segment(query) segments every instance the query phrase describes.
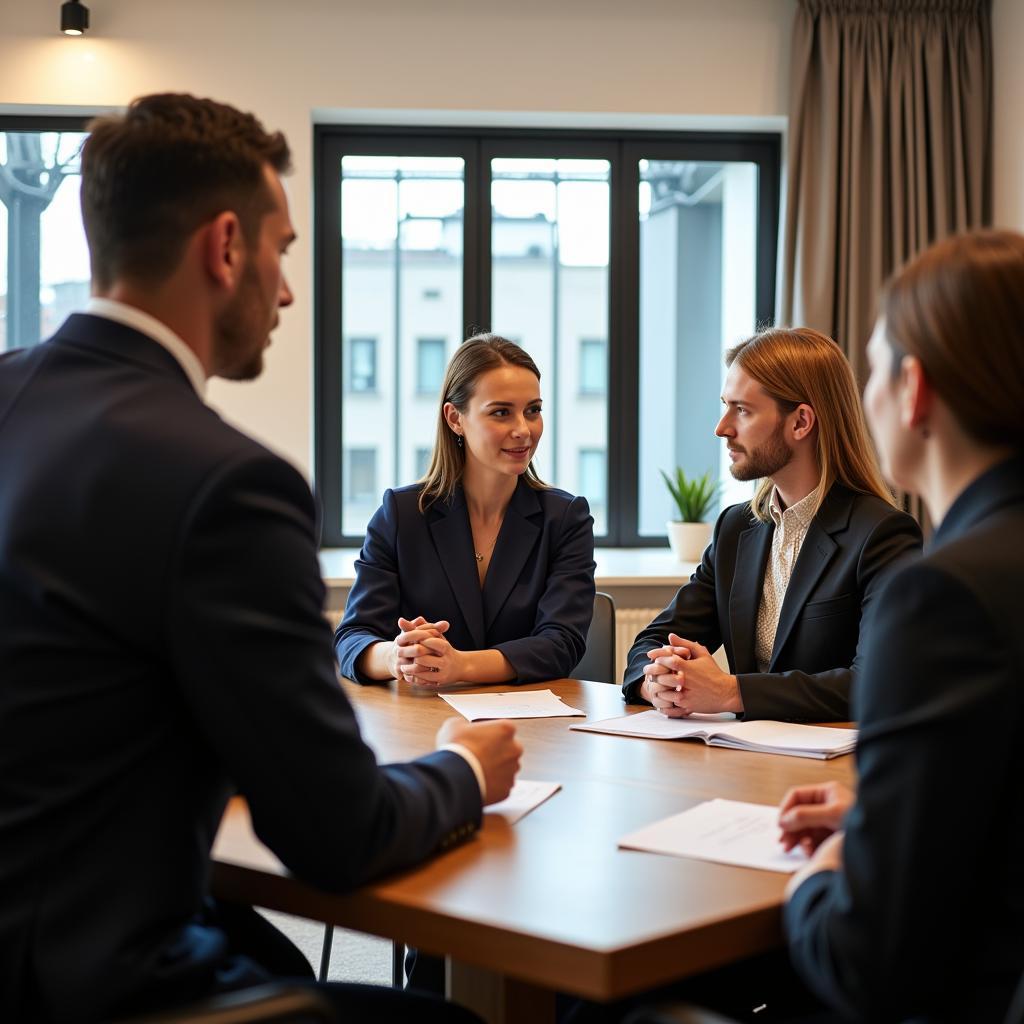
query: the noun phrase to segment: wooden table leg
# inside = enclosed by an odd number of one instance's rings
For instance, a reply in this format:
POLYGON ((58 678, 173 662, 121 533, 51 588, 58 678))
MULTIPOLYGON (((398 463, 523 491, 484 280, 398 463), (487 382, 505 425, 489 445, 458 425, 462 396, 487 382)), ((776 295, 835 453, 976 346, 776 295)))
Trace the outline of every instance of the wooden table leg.
POLYGON ((555 1024, 555 994, 552 990, 527 983, 481 968, 446 958, 446 992, 449 999, 476 1012, 488 1024, 555 1024))

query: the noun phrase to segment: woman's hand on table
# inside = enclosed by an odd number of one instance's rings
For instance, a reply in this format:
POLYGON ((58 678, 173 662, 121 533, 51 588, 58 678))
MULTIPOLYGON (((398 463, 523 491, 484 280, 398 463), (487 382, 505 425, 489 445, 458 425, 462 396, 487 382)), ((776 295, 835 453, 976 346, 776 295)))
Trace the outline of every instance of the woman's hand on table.
POLYGON ((439 632, 438 635, 426 638, 418 642, 416 654, 409 660, 400 662, 400 668, 406 681, 414 685, 425 686, 438 686, 465 680, 466 674, 465 655, 450 644, 439 632))
POLYGON ((415 681, 409 678, 409 670, 418 656, 428 653, 428 648, 423 646, 425 641, 442 637, 449 627, 448 621, 429 622, 424 616, 418 616, 412 619, 401 617, 397 620, 400 631, 392 643, 387 660, 389 671, 394 678, 415 681))

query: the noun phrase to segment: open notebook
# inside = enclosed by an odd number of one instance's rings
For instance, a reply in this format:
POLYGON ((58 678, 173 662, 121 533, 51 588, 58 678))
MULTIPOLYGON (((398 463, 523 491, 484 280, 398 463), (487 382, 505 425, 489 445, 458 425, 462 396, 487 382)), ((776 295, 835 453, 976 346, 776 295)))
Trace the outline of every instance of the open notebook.
POLYGON ((669 718, 654 710, 644 712, 599 721, 574 724, 570 729, 656 739, 701 739, 710 745, 760 752, 825 759, 849 753, 856 747, 857 730, 758 720, 738 723, 732 716, 710 715, 693 715, 687 718, 669 718))

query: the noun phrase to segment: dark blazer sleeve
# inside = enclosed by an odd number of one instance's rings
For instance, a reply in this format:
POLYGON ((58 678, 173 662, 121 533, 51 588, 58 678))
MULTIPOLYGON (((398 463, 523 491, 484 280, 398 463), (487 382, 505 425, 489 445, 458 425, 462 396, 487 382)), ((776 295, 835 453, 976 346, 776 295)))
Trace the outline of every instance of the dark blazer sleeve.
POLYGON ((370 520, 359 557, 355 563, 356 577, 348 597, 343 617, 334 634, 335 649, 341 675, 363 684, 377 682, 357 670, 356 663, 363 651, 373 643, 394 639, 398 632, 397 619, 402 613, 398 562, 397 558, 398 506, 393 490, 389 489, 384 494, 383 503, 370 520))
POLYGON ((586 497, 576 496, 567 504, 551 546, 552 554, 544 589, 538 600, 534 624, 531 635, 496 644, 494 648, 503 654, 515 670, 518 683, 529 683, 568 676, 585 653, 587 635, 593 614, 595 583, 593 521, 586 497))
MULTIPOLYGON (((991 941, 993 947, 1019 957, 1022 937, 990 935, 1014 917, 995 912, 993 878, 1004 877, 997 865, 1007 846, 1007 803, 1020 798, 1007 759, 1019 743, 1020 711, 1009 712, 1007 696, 1020 691, 1002 638, 974 591, 950 574, 923 564, 908 567, 893 578, 870 621, 857 705, 860 716, 858 801, 847 817, 843 871, 815 874, 801 885, 784 911, 793 962, 808 985, 830 1004, 858 1020, 951 1019, 998 1020, 976 1007, 977 1015, 961 1016, 951 1001, 971 994, 958 991, 970 966, 962 960, 966 943, 991 941)), ((998 965, 986 961, 981 972, 993 976, 998 965)))
MULTIPOLYGON (((298 472, 268 453, 258 457, 239 457, 218 469, 194 499, 182 530, 167 589, 166 642, 192 719, 249 803, 256 832, 294 874, 328 889, 347 889, 379 874, 413 864, 476 829, 481 819, 481 793, 472 770, 464 759, 450 752, 436 752, 407 764, 380 768, 360 735, 354 714, 336 678, 329 629, 322 615, 324 589, 317 562, 312 496, 298 472)), ((174 764, 168 771, 205 773, 202 765, 174 764)))
POLYGON ((636 637, 628 654, 622 690, 627 703, 649 703, 640 696, 644 666, 649 663, 647 651, 666 645, 670 631, 701 644, 714 652, 722 644, 722 636, 716 605, 716 552, 721 540, 723 525, 731 509, 726 509, 716 521, 711 543, 705 550, 701 561, 687 583, 678 590, 672 602, 636 637))
MULTIPOLYGON (((842 721, 851 718, 850 703, 851 686, 863 666, 865 655, 865 623, 892 573, 921 548, 920 530, 915 520, 906 513, 893 509, 879 521, 863 542, 856 568, 856 584, 860 599, 860 630, 854 658, 851 664, 816 672, 805 672, 798 668, 767 673, 751 672, 737 674, 745 719, 769 719, 795 721, 842 721)), ((829 602, 823 602, 825 607, 805 606, 802 614, 806 622, 811 614, 821 621, 817 628, 829 630, 829 602)))

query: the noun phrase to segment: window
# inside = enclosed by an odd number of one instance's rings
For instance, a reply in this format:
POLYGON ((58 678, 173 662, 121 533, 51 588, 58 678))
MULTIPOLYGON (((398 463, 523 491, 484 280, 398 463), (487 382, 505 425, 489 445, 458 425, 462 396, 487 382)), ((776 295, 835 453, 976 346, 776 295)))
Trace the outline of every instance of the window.
POLYGON ((607 502, 607 458, 605 449, 591 448, 579 449, 578 457, 577 492, 587 496, 595 524, 595 534, 605 533, 606 510, 607 502))
POLYGON ((377 339, 372 337, 352 337, 348 342, 349 365, 348 390, 353 393, 374 393, 377 389, 377 339))
POLYGON ((535 462, 542 479, 590 499, 599 541, 610 546, 662 544, 669 499, 658 471, 678 465, 693 475, 712 469, 727 483, 724 501, 739 496, 714 431, 723 376, 722 351, 774 318, 775 262, 779 202, 780 142, 777 134, 408 130, 327 126, 315 129, 318 280, 341 282, 341 288, 317 289, 317 483, 325 514, 325 544, 360 544, 369 513, 355 500, 347 449, 375 446, 379 453, 378 488, 417 480, 434 435, 440 380, 455 341, 486 329, 517 341, 532 355, 542 374, 546 431, 535 462), (378 337, 376 394, 358 400, 338 385, 347 337, 378 337))
POLYGON ((758 167, 747 161, 687 161, 643 158, 639 162, 638 209, 639 235, 639 381, 637 486, 639 535, 651 541, 664 535, 666 521, 675 517, 675 508, 659 471, 681 466, 691 478, 711 471, 722 482, 724 503, 746 500, 753 495, 753 485, 732 480, 726 448, 712 431, 721 414, 720 397, 725 371, 723 355, 730 346, 752 334, 758 321, 756 300, 758 167))
POLYGON ((377 498, 377 452, 373 449, 348 449, 348 474, 352 480, 351 495, 354 501, 362 502, 377 498))
POLYGON ((70 313, 81 309, 88 300, 90 285, 89 259, 79 210, 80 148, 86 137, 81 118, 14 118, 0 117, 0 350, 34 345, 54 332, 70 313))
POLYGON ((416 462, 415 477, 417 480, 422 478, 426 475, 432 453, 432 449, 428 447, 418 447, 416 450, 416 455, 415 464, 416 462))
POLYGON ((603 339, 583 339, 580 343, 579 390, 581 395, 605 395, 607 390, 607 377, 606 344, 603 339))
POLYGON ((422 395, 437 396, 440 392, 446 367, 446 344, 444 338, 418 338, 417 343, 417 391, 422 395))

